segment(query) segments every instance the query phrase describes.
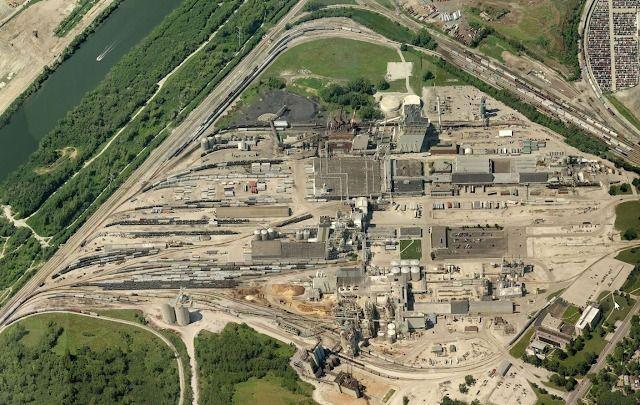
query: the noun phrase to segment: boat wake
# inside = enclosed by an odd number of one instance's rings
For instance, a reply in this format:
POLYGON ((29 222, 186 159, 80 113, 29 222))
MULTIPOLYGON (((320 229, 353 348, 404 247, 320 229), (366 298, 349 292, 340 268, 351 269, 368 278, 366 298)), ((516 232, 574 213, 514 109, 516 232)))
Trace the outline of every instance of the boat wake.
POLYGON ((102 61, 107 54, 115 47, 116 43, 115 41, 108 45, 98 56, 97 54, 96 61, 98 62, 102 61))

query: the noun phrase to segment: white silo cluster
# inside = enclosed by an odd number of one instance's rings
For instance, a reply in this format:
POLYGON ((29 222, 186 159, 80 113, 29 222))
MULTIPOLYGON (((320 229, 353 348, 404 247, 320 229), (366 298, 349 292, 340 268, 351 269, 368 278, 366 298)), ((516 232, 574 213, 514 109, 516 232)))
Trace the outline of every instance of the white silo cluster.
POLYGON ((295 236, 296 240, 301 241, 305 241, 310 239, 311 237, 311 230, 307 228, 304 228, 306 229, 296 231, 295 236))
POLYGON ((255 229, 254 232, 254 240, 261 240, 263 241, 276 239, 279 235, 277 231, 272 228, 269 228, 265 229, 255 229))
POLYGON ((415 259, 413 260, 395 260, 391 261, 391 266, 388 272, 389 277, 393 279, 398 278, 404 281, 421 281, 421 269, 419 260, 415 259))

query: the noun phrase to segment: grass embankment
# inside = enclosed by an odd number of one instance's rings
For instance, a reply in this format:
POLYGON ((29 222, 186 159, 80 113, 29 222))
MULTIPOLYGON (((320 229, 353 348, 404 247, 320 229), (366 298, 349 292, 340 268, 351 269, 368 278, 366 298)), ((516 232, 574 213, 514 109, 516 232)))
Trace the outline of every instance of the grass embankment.
POLYGON ((54 31, 55 35, 59 37, 63 37, 76 25, 80 22, 85 14, 96 4, 98 0, 79 0, 74 8, 69 15, 62 20, 58 26, 54 31))
POLYGON ((290 359, 294 352, 294 348, 253 330, 245 324, 229 324, 218 334, 203 331, 196 337, 195 346, 198 364, 200 399, 202 404, 245 404, 257 402, 269 404, 293 403, 298 404, 313 404, 311 397, 313 387, 309 384, 300 381, 295 371, 289 364, 290 359))
POLYGON ((542 388, 535 384, 530 383, 531 386, 537 398, 535 405, 563 405, 566 403, 562 399, 554 395, 548 393, 546 389, 542 388))
POLYGON ((97 403, 142 403, 175 404, 179 397, 179 390, 177 364, 170 349, 156 337, 140 328, 108 321, 72 314, 53 313, 29 317, 11 326, 0 337, 3 350, 0 354, 0 403, 76 403, 80 404, 97 403))
POLYGON ((614 106, 629 122, 637 128, 640 129, 640 119, 633 114, 625 105, 612 94, 605 95, 608 99, 614 106))
POLYGON ((102 310, 95 311, 98 315, 103 316, 120 319, 141 324, 142 325, 147 325, 147 322, 142 311, 133 309, 108 309, 102 310))
POLYGON ((336 17, 343 17, 348 18, 392 40, 403 43, 410 43, 415 39, 415 34, 410 30, 404 26, 391 20, 384 16, 375 12, 345 7, 346 8, 339 8, 323 9, 312 12, 300 18, 294 22, 294 25, 300 24, 304 22, 325 18, 336 17))
POLYGON ((509 353, 515 358, 521 358, 529 344, 534 333, 535 333, 535 327, 530 327, 520 338, 516 343, 510 350, 509 353))

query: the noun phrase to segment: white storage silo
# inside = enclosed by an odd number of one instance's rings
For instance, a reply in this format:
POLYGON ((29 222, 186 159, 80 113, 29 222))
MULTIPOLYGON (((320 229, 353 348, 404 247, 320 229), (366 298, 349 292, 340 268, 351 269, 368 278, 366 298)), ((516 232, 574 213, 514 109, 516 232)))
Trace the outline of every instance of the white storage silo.
POLYGON ((175 308, 176 320, 178 325, 183 326, 187 326, 190 322, 190 315, 187 307, 180 305, 175 308))
POLYGON ((421 277, 421 271, 419 266, 412 266, 410 272, 410 276, 412 281, 419 281, 421 277))
POLYGON ((164 322, 168 324, 175 324, 176 322, 176 317, 174 309, 171 305, 165 303, 161 305, 161 311, 164 322))

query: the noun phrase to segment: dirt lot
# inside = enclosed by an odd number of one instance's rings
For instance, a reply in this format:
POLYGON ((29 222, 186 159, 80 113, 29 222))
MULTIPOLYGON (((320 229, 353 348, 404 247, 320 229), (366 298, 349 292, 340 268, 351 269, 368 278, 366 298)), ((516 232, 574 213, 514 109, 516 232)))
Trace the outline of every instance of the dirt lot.
MULTIPOLYGON (((91 11, 86 14, 81 22, 64 37, 60 38, 54 35, 54 31, 62 19, 74 8, 75 0, 49 0, 38 2, 31 5, 7 23, 0 27, 0 113, 4 111, 17 96, 23 92, 42 70, 44 66, 51 65, 69 43, 109 4, 112 0, 100 0, 91 11)), ((6 5, 15 1, 0 0, 0 13, 6 10, 6 5)))

